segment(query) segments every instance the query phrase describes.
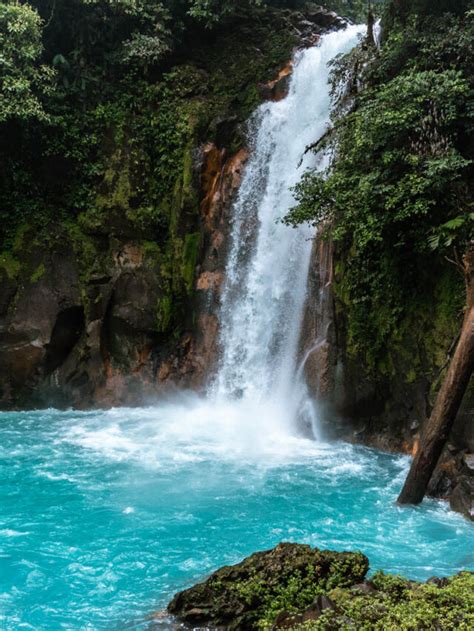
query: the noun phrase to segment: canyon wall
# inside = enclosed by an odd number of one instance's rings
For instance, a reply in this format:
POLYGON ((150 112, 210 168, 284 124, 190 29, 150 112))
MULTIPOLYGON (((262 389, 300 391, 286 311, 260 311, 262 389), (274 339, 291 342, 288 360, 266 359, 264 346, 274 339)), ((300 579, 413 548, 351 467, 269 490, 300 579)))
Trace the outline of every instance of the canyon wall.
MULTIPOLYGON (((399 328, 404 332, 387 347, 385 361, 380 363, 375 370, 368 365, 362 354, 354 353, 347 338, 348 316, 341 293, 341 255, 330 239, 315 238, 309 280, 309 294, 301 344, 306 376, 312 391, 318 395, 322 426, 326 436, 369 446, 385 451, 415 454, 423 427, 429 418, 437 390, 447 367, 456 339, 456 327, 460 325, 462 313, 457 314, 452 296, 458 286, 463 284, 449 268, 438 276, 438 287, 444 287, 444 296, 435 290, 431 297, 431 311, 422 328, 415 328, 402 322, 399 328)), ((473 379, 430 484, 429 492, 432 496, 450 499, 452 507, 474 520, 474 384, 473 379)), ((405 314, 406 320, 410 320, 413 314, 405 314)))
MULTIPOLYGON (((0 251, 0 409, 54 406, 83 408, 144 404, 177 387, 201 388, 214 367, 217 351, 217 312, 229 238, 229 211, 248 155, 243 124, 259 101, 284 97, 291 71, 288 61, 295 47, 314 44, 322 31, 342 26, 338 16, 314 6, 303 13, 287 10, 264 13, 258 22, 242 19, 202 43, 192 44, 185 58, 175 59, 163 76, 150 81, 152 92, 141 102, 138 114, 132 102, 121 112, 121 119, 105 123, 100 143, 101 168, 93 186, 92 202, 74 214, 38 226, 38 222, 20 218, 0 251), (154 131, 142 139, 137 131, 141 126, 154 131), (154 191, 154 206, 148 206, 149 191, 154 191)), ((327 435, 392 451, 414 452, 455 341, 460 318, 459 284, 452 269, 435 270, 422 307, 406 315, 379 363, 369 366, 364 353, 351 346, 344 282, 346 256, 329 240, 315 239, 300 351, 307 381, 321 405, 321 416, 327 435)), ((467 515, 472 508, 472 482, 474 442, 474 391, 472 385, 431 485, 432 495, 450 496, 467 515)), ((53 154, 32 167, 34 176, 44 181, 47 194, 67 205, 66 182, 75 177, 61 157, 53 154)), ((6 139, 13 154, 24 152, 27 140, 13 134, 6 139)))
POLYGON ((28 177, 37 179, 39 191, 15 190, 19 198, 0 253, 0 409, 54 406, 99 407, 143 404, 177 385, 198 389, 211 371, 216 352, 217 306, 227 247, 228 212, 247 155, 244 123, 261 100, 281 98, 285 93, 290 72, 288 62, 295 47, 312 45, 324 30, 340 27, 343 21, 334 14, 311 4, 305 13, 288 10, 269 10, 238 20, 191 44, 159 78, 148 77, 135 95, 136 86, 119 85, 112 104, 97 103, 84 120, 81 102, 71 114, 80 131, 76 146, 65 150, 79 152, 80 134, 97 143, 95 162, 81 167, 93 171, 93 177, 84 182, 60 152, 55 154, 49 137, 32 140, 29 129, 19 136, 13 126, 7 129, 7 170, 22 167, 28 177), (68 211, 67 203, 80 203, 87 185, 88 199, 82 210, 68 211), (22 217, 17 206, 34 203, 34 215, 22 217), (57 204, 57 219, 49 218, 48 204, 57 204), (47 161, 30 156, 31 152, 51 154, 47 161), (91 126, 97 118, 101 121, 99 130, 91 126))

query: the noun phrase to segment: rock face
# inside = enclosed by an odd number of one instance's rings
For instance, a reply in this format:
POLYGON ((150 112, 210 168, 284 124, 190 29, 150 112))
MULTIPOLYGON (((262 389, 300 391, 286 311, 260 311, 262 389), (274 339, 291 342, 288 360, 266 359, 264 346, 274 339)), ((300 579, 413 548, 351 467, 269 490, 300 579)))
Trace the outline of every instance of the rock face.
POLYGON ((302 329, 300 354, 304 359, 304 368, 306 380, 311 391, 320 399, 336 396, 333 392, 336 382, 336 363, 334 350, 337 346, 335 323, 334 302, 332 293, 333 275, 333 262, 334 248, 331 240, 316 237, 313 248, 308 281, 308 297, 305 310, 302 329))
MULTIPOLYGON (((388 451, 415 454, 424 424, 429 416, 434 397, 433 386, 437 381, 445 364, 451 341, 444 329, 453 325, 452 318, 447 322, 434 317, 431 330, 423 332, 426 339, 436 339, 429 354, 417 339, 395 340, 401 349, 394 359, 389 356, 393 349, 387 348, 387 356, 394 361, 396 368, 389 373, 381 367, 369 372, 363 358, 348 352, 346 309, 336 286, 342 272, 335 270, 342 265, 337 251, 330 239, 317 238, 314 243, 309 275, 308 299, 303 323, 300 354, 303 360, 306 378, 312 392, 317 395, 327 413, 324 420, 326 435, 388 451), (424 365, 415 373, 413 366, 424 357, 424 365)), ((474 472, 470 456, 474 451, 474 390, 472 385, 466 396, 448 442, 429 485, 429 495, 451 501, 451 507, 473 520, 473 488, 474 472)))
POLYGON ((456 511, 462 514, 472 521, 474 521, 474 477, 470 476, 462 476, 457 483, 450 495, 449 499, 451 508, 456 511))
POLYGON ((226 256, 229 236, 229 216, 232 201, 237 191, 248 154, 248 150, 244 147, 232 155, 226 147, 220 147, 214 143, 207 143, 202 150, 203 165, 201 175, 202 200, 200 206, 200 216, 203 238, 202 259, 196 271, 197 275, 194 298, 196 315, 192 334, 186 337, 184 350, 181 354, 173 353, 162 366, 158 374, 158 379, 163 382, 173 381, 176 386, 187 386, 198 390, 213 371, 217 357, 219 324, 218 320, 219 298, 224 276, 226 256))
POLYGON ((66 220, 54 222, 40 236, 33 222, 19 225, 11 243, 0 243, 0 409, 50 406, 83 407, 140 404, 175 386, 199 388, 213 368, 217 351, 218 328, 217 313, 228 241, 229 209, 248 155, 240 127, 261 98, 281 99, 286 93, 291 72, 290 58, 295 47, 314 44, 322 32, 345 25, 338 16, 310 3, 304 13, 288 10, 262 10, 258 21, 242 16, 227 29, 188 47, 164 80, 171 98, 162 120, 160 98, 145 103, 146 112, 128 111, 132 123, 138 116, 156 132, 153 139, 160 152, 133 137, 133 125, 124 124, 124 131, 102 128, 103 171, 99 174, 88 205, 80 212, 69 208, 67 198, 58 200, 66 220), (174 155, 161 164, 161 153, 174 155))
POLYGON ((321 594, 336 586, 345 587, 360 583, 368 571, 368 559, 360 553, 341 553, 317 550, 305 545, 282 543, 272 550, 255 554, 237 565, 220 569, 204 582, 176 595, 168 607, 169 612, 186 623, 239 630, 256 629, 259 621, 272 618, 278 629, 291 618, 291 613, 284 608, 292 608, 298 601, 300 608, 305 608, 306 621, 331 606, 330 601, 321 594))
POLYGON ((292 63, 290 62, 279 72, 277 78, 265 84, 258 85, 260 94, 264 100, 280 101, 287 95, 292 71, 292 63))
POLYGON ((109 404, 114 401, 126 402, 133 391, 143 394, 147 382, 153 379, 153 348, 157 340, 155 326, 156 312, 150 296, 158 298, 163 291, 160 266, 147 253, 141 242, 124 242, 111 247, 106 258, 108 264, 101 274, 92 274, 85 283, 73 251, 57 250, 51 256, 43 252, 36 253, 43 267, 41 278, 20 276, 12 286, 13 290, 0 315, 0 405, 76 405, 80 407, 109 404))
MULTIPOLYGON (((30 252, 31 265, 22 264, 20 271, 12 280, 0 267, 0 408, 49 405, 82 407, 139 404, 174 386, 199 388, 212 369, 217 349, 218 328, 217 310, 225 263, 231 201, 238 187, 248 153, 244 147, 233 153, 225 147, 210 142, 201 147, 201 157, 192 176, 200 190, 201 201, 191 224, 175 228, 177 233, 186 228, 184 237, 176 236, 163 248, 141 238, 132 239, 124 234, 117 236, 89 234, 83 235, 102 253, 86 273, 74 248, 58 248, 51 254, 40 249, 30 252), (177 338, 172 329, 179 317, 182 334, 177 338)), ((229 120, 224 122, 235 127, 235 120, 229 120)))
MULTIPOLYGON (((309 274, 309 291, 301 338, 300 351, 308 385, 327 411, 323 422, 327 436, 375 447, 380 450, 415 454, 419 444, 420 434, 429 415, 433 399, 432 385, 441 373, 427 363, 414 378, 405 376, 412 366, 403 366, 403 357, 398 358, 398 370, 389 375, 375 372, 369 375, 362 357, 353 356, 347 351, 346 315, 344 306, 334 287, 338 279, 333 268, 338 265, 338 254, 330 240, 317 238, 314 243, 312 259, 309 274)), ((465 398, 454 427, 427 490, 431 496, 449 500, 452 508, 460 512, 469 519, 474 520, 474 468, 472 454, 474 450, 474 392, 471 386, 465 398)), ((440 345, 449 343, 440 325, 434 320, 433 325, 434 332, 426 332, 428 337, 437 333, 435 352, 445 362, 446 355, 440 350, 440 345)), ((408 351, 416 354, 420 350, 407 344, 408 351)), ((433 362, 433 356, 426 358, 433 362)))

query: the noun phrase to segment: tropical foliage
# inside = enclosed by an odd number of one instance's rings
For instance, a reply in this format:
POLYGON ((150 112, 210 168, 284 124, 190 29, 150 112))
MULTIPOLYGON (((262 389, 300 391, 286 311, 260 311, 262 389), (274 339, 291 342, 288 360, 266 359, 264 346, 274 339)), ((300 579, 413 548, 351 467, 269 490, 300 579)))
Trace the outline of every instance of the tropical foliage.
POLYGON ((12 117, 46 119, 46 114, 40 99, 41 94, 45 95, 51 92, 54 70, 50 67, 40 62, 43 50, 42 39, 42 22, 37 12, 28 4, 21 4, 0 4, 0 123, 12 117))
POLYGON ((333 162, 324 174, 308 172, 296 192, 298 204, 285 220, 293 224, 305 221, 324 226, 335 240, 345 274, 339 285, 340 296, 350 310, 350 343, 353 349, 369 353, 375 361, 377 351, 386 347, 388 339, 395 336, 401 315, 408 312, 407 306, 422 295, 427 278, 448 258, 456 262, 474 231, 474 210, 471 205, 473 147, 469 140, 473 130, 474 14, 460 10, 461 3, 451 11, 452 3, 422 3, 392 2, 386 16, 381 51, 366 43, 336 64, 333 75, 336 104, 333 130, 317 148, 332 146, 333 162))

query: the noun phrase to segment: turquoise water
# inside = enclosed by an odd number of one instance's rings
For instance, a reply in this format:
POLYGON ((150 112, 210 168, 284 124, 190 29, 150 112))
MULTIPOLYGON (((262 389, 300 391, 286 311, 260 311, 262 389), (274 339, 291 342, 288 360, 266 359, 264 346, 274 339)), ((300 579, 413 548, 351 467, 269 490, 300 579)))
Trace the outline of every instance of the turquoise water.
MULTIPOLYGON (((361 550, 369 556, 372 569, 383 568, 418 580, 474 567, 472 526, 441 503, 427 500, 421 508, 399 508, 394 503, 408 466, 408 459, 343 444, 324 444, 293 436, 277 424, 270 411, 211 405, 192 396, 177 403, 169 402, 157 408, 80 413, 51 411, 0 414, 0 629, 149 629, 149 615, 164 607, 174 592, 195 582, 223 564, 236 562, 253 551, 268 548, 285 539, 340 550, 361 550)), ((165 619, 159 628, 171 628, 165 619)))

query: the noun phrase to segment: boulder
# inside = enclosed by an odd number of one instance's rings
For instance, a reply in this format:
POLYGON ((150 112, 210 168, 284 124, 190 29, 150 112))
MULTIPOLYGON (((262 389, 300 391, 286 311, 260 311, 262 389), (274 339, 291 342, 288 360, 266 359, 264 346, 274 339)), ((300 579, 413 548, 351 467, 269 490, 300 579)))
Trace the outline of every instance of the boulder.
POLYGON ((313 549, 306 545, 281 544, 272 550, 252 555, 236 566, 221 568, 206 581, 176 595, 168 607, 168 613, 179 618, 174 622, 170 619, 168 628, 192 628, 213 631, 252 631, 258 629, 273 631, 288 629, 295 631, 350 629, 452 629, 454 620, 458 629, 474 629, 474 573, 465 571, 448 578, 433 577, 424 583, 415 582, 399 576, 376 572, 369 581, 359 579, 365 576, 369 562, 361 553, 340 553, 313 549))
POLYGON ((472 475, 474 475, 474 454, 470 453, 466 453, 463 457, 463 463, 468 472, 472 475))
POLYGON ((453 510, 459 512, 472 521, 474 521, 474 477, 468 476, 462 476, 453 491, 450 497, 450 505, 453 510))
POLYGON ((342 553, 312 548, 308 545, 283 543, 271 550, 254 554, 235 566, 225 567, 215 572, 204 582, 177 594, 168 606, 168 611, 182 621, 194 625, 216 627, 223 626, 230 630, 255 630, 263 620, 269 627, 288 628, 299 621, 316 619, 323 611, 333 607, 332 601, 321 593, 337 587, 348 587, 362 582, 368 570, 368 559, 361 553, 342 553), (303 610, 302 616, 295 616, 295 609, 303 610))

